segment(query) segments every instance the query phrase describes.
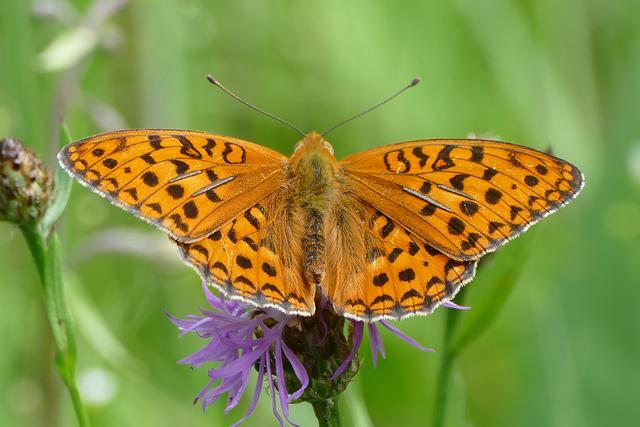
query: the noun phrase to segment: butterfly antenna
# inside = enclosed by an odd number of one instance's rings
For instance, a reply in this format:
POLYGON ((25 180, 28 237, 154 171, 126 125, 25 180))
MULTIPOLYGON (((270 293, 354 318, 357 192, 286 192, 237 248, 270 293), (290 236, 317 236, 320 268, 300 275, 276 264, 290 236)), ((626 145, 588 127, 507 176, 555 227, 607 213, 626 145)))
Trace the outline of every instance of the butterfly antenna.
POLYGON ((261 109, 258 107, 246 101, 235 94, 228 89, 219 81, 216 78, 209 74, 206 79, 224 92, 236 100, 250 108, 263 114, 289 127, 294 130, 302 136, 306 135, 302 131, 293 125, 289 122, 261 109))
POLYGON ((418 77, 415 77, 410 83, 400 90, 377 104, 363 111, 340 122, 329 129, 322 134, 323 138, 325 136, 339 127, 368 113, 380 107, 398 96, 407 90, 417 85, 422 80, 418 77))

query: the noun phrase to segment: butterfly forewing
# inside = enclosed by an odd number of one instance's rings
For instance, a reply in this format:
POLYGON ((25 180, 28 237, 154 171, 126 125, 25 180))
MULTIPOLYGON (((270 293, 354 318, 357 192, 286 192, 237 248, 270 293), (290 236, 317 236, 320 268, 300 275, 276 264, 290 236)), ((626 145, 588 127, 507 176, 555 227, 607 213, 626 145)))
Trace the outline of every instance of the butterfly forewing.
POLYGON ((284 182, 283 164, 288 160, 279 153, 249 142, 224 136, 191 131, 143 129, 104 133, 70 144, 63 149, 59 156, 61 164, 81 182, 123 208, 168 232, 173 238, 183 241, 193 241, 208 235, 270 194, 284 182))
POLYGON ((582 174, 575 166, 551 155, 523 147, 495 141, 479 140, 421 140, 386 146, 359 153, 344 159, 341 164, 354 194, 448 256, 461 260, 473 260, 496 249, 543 217, 554 212, 577 195, 583 184, 582 174))

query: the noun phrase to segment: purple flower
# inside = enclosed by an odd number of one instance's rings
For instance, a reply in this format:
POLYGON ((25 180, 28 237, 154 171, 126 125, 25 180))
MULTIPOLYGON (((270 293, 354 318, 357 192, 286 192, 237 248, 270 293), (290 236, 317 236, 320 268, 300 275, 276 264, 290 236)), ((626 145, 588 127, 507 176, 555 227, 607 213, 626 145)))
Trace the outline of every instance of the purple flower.
MULTIPOLYGON (((244 416, 232 426, 237 426, 246 420, 256 408, 266 378, 274 414, 280 425, 284 426, 286 422, 295 425, 289 418, 289 404, 296 400, 313 403, 315 410, 318 402, 331 400, 345 389, 358 370, 357 355, 367 326, 373 362, 376 367, 379 355, 385 358, 385 348, 378 328, 379 324, 414 347, 426 352, 434 351, 422 346, 386 320, 370 323, 345 319, 334 311, 330 302, 320 294, 316 301, 317 311, 311 318, 287 315, 277 310, 260 308, 242 302, 225 300, 212 294, 204 282, 203 289, 210 309, 201 310, 201 315, 192 315, 179 319, 169 315, 170 320, 182 331, 181 335, 195 333, 208 341, 201 349, 179 362, 197 367, 213 362, 215 367, 208 370, 209 382, 198 394, 194 402, 200 402, 203 410, 226 395, 225 414, 235 408, 249 385, 252 370, 257 370, 257 379, 253 393, 253 398, 244 416), (292 393, 288 393, 291 388, 298 388, 292 393)), ((456 309, 469 309, 447 301, 445 306, 456 309)))
POLYGON ((182 331, 182 335, 192 332, 208 340, 207 344, 195 353, 179 361, 197 367, 210 362, 218 362, 217 366, 208 370, 210 381, 198 394, 194 403, 199 401, 204 409, 215 402, 223 395, 227 395, 225 414, 237 406, 250 381, 250 373, 255 368, 258 373, 252 401, 245 415, 232 426, 237 426, 246 420, 256 407, 261 393, 263 380, 266 377, 272 400, 273 411, 280 425, 285 426, 278 409, 278 405, 287 422, 295 426, 289 419, 289 403, 301 396, 309 384, 309 378, 302 363, 284 341, 283 332, 285 328, 295 317, 284 314, 276 310, 260 309, 238 301, 227 301, 212 294, 207 286, 203 284, 206 299, 213 310, 201 310, 203 316, 189 315, 185 320, 169 316, 172 322, 182 331), (290 394, 285 384, 285 363, 291 368, 300 384, 299 389, 290 394))

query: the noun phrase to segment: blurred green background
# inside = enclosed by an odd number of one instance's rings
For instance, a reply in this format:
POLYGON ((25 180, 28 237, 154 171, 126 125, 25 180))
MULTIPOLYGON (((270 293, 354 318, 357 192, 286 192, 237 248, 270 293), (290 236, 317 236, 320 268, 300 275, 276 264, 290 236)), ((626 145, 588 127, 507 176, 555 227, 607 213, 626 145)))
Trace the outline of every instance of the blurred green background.
MULTIPOLYGON (((518 240, 526 243, 526 265, 495 324, 466 350, 455 367, 450 425, 565 426, 638 425, 640 417, 639 319, 640 277, 640 2, 593 0, 390 1, 196 0, 0 0, 0 136, 16 136, 54 165, 59 119, 63 116, 76 140, 103 130, 131 127, 167 127, 206 130, 251 140, 290 154, 298 136, 281 125, 239 105, 214 89, 203 77, 210 72, 247 99, 307 130, 321 130, 379 100, 420 74, 424 82, 389 105, 331 134, 338 157, 387 143, 424 137, 464 137, 471 133, 493 136, 553 153, 576 164, 586 173, 586 188, 577 200, 518 240)), ((202 344, 194 337, 180 338, 161 310, 183 317, 204 305, 197 275, 182 264, 164 235, 77 185, 59 227, 65 249, 71 302, 80 332, 79 374, 94 426, 219 426, 239 419, 241 410, 224 417, 219 403, 204 413, 190 402, 207 380, 205 369, 192 370, 175 362, 202 344)), ((71 404, 52 366, 52 344, 33 263, 17 227, 0 223, 0 426, 75 426, 71 404)), ((361 426, 427 426, 431 420, 439 355, 419 352, 386 333, 387 358, 374 370, 369 353, 363 351, 363 370, 342 401, 351 423, 361 426)), ((403 321, 398 325, 421 342, 438 350, 442 343, 445 309, 432 316, 403 321)), ((269 397, 264 394, 256 414, 245 425, 274 426, 269 397)), ((293 408, 293 419, 305 426, 315 424, 310 406, 303 404, 293 408)), ((472 307, 490 281, 481 271, 466 301, 472 307)), ((517 262, 507 247, 486 264, 517 262)))

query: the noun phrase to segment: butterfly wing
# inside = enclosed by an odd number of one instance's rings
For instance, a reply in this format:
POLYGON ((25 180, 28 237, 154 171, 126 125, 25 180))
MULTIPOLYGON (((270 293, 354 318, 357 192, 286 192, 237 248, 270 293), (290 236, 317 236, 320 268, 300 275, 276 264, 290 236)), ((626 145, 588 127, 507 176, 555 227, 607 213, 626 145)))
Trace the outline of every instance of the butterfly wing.
POLYGON ((278 207, 282 198, 277 195, 269 197, 264 203, 257 204, 207 237, 195 242, 177 242, 184 260, 198 271, 202 278, 213 285, 232 299, 238 299, 263 307, 274 307, 288 314, 311 315, 315 309, 314 302, 315 286, 311 287, 304 281, 300 263, 300 239, 282 239, 287 235, 284 229, 290 228, 286 217, 278 207))
POLYGON ((273 207, 281 205, 278 194, 285 191, 287 158, 276 152, 256 144, 234 138, 200 132, 177 130, 140 129, 104 133, 67 145, 58 156, 63 167, 82 183, 117 205, 167 232, 176 242, 185 261, 196 269, 204 280, 216 287, 232 299, 239 299, 261 306, 274 306, 287 313, 308 314, 313 312, 314 289, 305 286, 296 259, 299 249, 278 238, 290 226, 284 221, 266 221, 271 211, 271 218, 280 213, 273 207))
POLYGON ((465 283, 470 281, 475 273, 476 261, 460 261, 452 259, 430 246, 385 214, 352 196, 345 196, 342 201, 342 206, 351 206, 347 211, 334 214, 332 220, 332 236, 327 242, 328 255, 339 262, 329 262, 328 280, 323 284, 325 292, 333 303, 336 311, 352 319, 369 322, 384 319, 399 319, 417 314, 428 314, 445 301, 452 299, 465 283), (360 248, 349 247, 354 244, 360 248), (344 256, 347 251, 350 255, 344 256))
POLYGON ((493 251, 526 230, 529 226, 560 208, 574 198, 583 187, 583 175, 574 165, 550 155, 529 148, 501 142, 484 140, 419 140, 380 147, 350 156, 340 162, 350 190, 358 197, 434 248, 457 260, 475 260, 487 253, 493 251))
POLYGON ((281 154, 256 144, 234 138, 200 132, 176 130, 142 129, 110 132, 90 137, 66 146, 58 156, 61 165, 82 183, 117 205, 163 230, 177 240, 187 242, 203 238, 259 202, 284 183, 283 167, 288 160, 281 154))

